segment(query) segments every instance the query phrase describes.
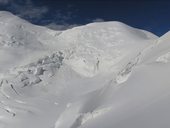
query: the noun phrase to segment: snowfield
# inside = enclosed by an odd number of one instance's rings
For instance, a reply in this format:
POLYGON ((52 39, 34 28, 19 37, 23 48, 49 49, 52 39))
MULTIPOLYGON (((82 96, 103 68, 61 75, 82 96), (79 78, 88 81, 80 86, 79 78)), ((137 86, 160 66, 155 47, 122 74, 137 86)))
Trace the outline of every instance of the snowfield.
POLYGON ((0 14, 0 128, 170 128, 170 81, 169 77, 170 71, 170 31, 160 38, 149 32, 131 27, 125 24, 116 21, 110 22, 93 23, 62 31, 56 31, 43 27, 33 25, 24 20, 19 18, 8 12, 1 11, 0 14))

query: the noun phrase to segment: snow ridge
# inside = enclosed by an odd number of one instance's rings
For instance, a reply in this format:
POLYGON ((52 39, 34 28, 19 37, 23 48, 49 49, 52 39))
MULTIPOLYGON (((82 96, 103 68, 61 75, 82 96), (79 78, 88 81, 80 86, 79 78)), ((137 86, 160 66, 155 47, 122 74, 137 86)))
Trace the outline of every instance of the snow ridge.
POLYGON ((123 23, 115 21, 111 22, 93 23, 62 31, 55 31, 42 27, 31 24, 7 12, 0 12, 0 91, 0 127, 5 128, 72 128, 113 128, 111 127, 120 128, 152 128, 150 127, 159 128, 165 126, 170 126, 168 119, 170 110, 169 97, 170 91, 168 74, 170 73, 169 61, 170 57, 169 32, 160 38, 149 32, 131 27, 123 23), (167 119, 163 120, 161 119, 166 115, 167 119))

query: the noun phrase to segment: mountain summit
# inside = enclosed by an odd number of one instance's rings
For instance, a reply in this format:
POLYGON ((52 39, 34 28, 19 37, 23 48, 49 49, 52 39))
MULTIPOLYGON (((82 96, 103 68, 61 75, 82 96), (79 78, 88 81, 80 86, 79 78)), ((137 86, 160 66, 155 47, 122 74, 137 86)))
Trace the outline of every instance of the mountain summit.
POLYGON ((170 68, 169 64, 170 60, 170 55, 169 32, 160 38, 149 32, 131 27, 123 23, 115 21, 111 22, 107 22, 93 23, 61 31, 56 31, 43 27, 34 25, 8 12, 0 12, 0 128, 114 128, 150 128, 152 127, 157 128, 170 126, 169 120, 170 102, 169 104, 170 93, 169 78, 170 68))

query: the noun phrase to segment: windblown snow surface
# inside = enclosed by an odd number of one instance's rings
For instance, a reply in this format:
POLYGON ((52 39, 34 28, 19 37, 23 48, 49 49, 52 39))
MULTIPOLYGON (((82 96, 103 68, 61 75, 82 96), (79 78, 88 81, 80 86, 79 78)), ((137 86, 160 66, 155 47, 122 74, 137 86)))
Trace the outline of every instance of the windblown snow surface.
POLYGON ((0 12, 0 128, 169 128, 170 126, 170 59, 170 32, 159 38, 151 33, 143 30, 136 29, 119 22, 109 22, 93 23, 63 31, 55 31, 42 27, 33 25, 19 18, 8 12, 0 12))

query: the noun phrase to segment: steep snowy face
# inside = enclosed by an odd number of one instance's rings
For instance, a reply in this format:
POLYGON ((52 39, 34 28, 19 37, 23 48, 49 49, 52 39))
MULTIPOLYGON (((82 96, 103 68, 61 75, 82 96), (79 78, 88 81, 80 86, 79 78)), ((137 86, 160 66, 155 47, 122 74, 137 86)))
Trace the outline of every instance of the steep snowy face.
MULTIPOLYGON (((23 20, 16 16, 8 12, 5 12, 1 11, 0 14, 0 64, 0 71, 3 70, 5 71, 11 67, 15 65, 26 64, 30 61, 36 57, 40 57, 44 54, 47 54, 47 52, 56 50, 54 46, 56 43, 56 36, 61 33, 57 31, 53 31, 46 28, 33 25, 24 20, 23 20), (6 67, 4 66, 2 65, 6 65, 6 67)), ((58 46, 59 48, 59 44, 58 42, 58 46)))
POLYGON ((169 96, 170 92, 169 83, 169 77, 170 69, 169 65, 170 59, 170 34, 168 33, 159 38, 151 33, 146 31, 133 28, 119 22, 112 22, 94 23, 63 31, 55 31, 42 27, 33 25, 7 12, 0 12, 0 104, 0 128, 92 128, 145 128, 159 128, 165 126, 164 124, 169 127, 169 96), (165 114, 168 120, 162 120, 165 114))
MULTIPOLYGON (((0 12, 0 51, 1 65, 8 63, 7 69, 15 65, 22 65, 27 64, 32 61, 36 58, 41 58, 42 55, 51 54, 54 52, 59 50, 63 52, 65 56, 65 62, 69 65, 78 73, 83 75, 87 77, 91 77, 99 73, 116 71, 120 66, 120 69, 122 65, 114 66, 121 61, 128 61, 128 57, 130 54, 135 55, 135 52, 150 44, 153 40, 157 38, 156 36, 148 32, 141 30, 135 29, 124 24, 119 22, 94 23, 64 31, 56 31, 50 30, 46 28, 33 25, 19 18, 8 12, 0 12), (16 55, 19 58, 15 58, 16 55), (34 56, 31 55, 34 54, 34 56)), ((7 71, 1 66, 0 70, 4 70, 5 73, 7 71)))
MULTIPOLYGON (((64 114, 68 113, 73 112, 77 114, 73 122, 70 121, 72 125, 77 123, 79 128, 101 128, 105 127, 110 128, 114 127, 119 128, 147 128, 154 127, 152 128, 166 127, 170 126, 169 120, 168 122, 170 108, 170 104, 169 100, 170 96, 169 75, 170 71, 169 59, 170 45, 170 33, 168 32, 163 36, 158 39, 156 43, 150 46, 145 48, 136 58, 132 59, 122 71, 122 80, 124 77, 124 83, 115 83, 109 84, 102 89, 98 90, 98 94, 93 95, 93 101, 91 103, 98 100, 99 103, 96 108, 91 112, 79 112, 83 108, 76 108, 72 107, 64 113, 62 119, 67 121, 72 119, 66 118, 64 114), (96 112, 101 114, 96 117, 96 112), (84 124, 84 120, 86 121, 84 124)), ((58 125, 58 121, 56 124, 56 128, 60 128, 61 125, 58 125)), ((121 74, 117 74, 118 76, 121 74)))
POLYGON ((34 49, 39 49, 48 47, 52 46, 53 43, 55 43, 55 35, 56 35, 60 32, 53 31, 46 28, 36 26, 31 24, 24 20, 23 20, 16 16, 8 12, 5 12, 1 11, 0 14, 0 29, 1 27, 0 34, 0 44, 2 48, 2 46, 11 47, 24 47, 34 49))
POLYGON ((66 63, 72 66, 73 69, 77 72, 83 75, 88 77, 93 76, 101 72, 116 71, 120 67, 123 65, 115 65, 121 61, 128 61, 129 57, 135 56, 137 51, 138 52, 151 43, 155 41, 152 41, 158 38, 157 37, 151 33, 130 27, 122 23, 118 22, 106 22, 104 23, 94 23, 79 27, 73 28, 74 29, 64 31, 58 38, 58 42, 63 42, 61 43, 66 44, 67 49, 66 53, 68 53, 68 62, 66 59, 66 63))
POLYGON ((157 40, 156 45, 155 44, 153 48, 152 46, 152 52, 148 53, 147 54, 145 58, 145 61, 149 62, 148 63, 155 60, 155 58, 158 63, 160 62, 161 63, 167 63, 169 62, 169 58, 170 44, 169 42, 170 38, 170 32, 167 32, 166 34, 161 37, 157 40))
POLYGON ((170 93, 169 79, 170 67, 169 65, 170 61, 170 32, 161 37, 153 43, 137 53, 135 57, 130 60, 117 74, 110 79, 100 88, 85 94, 83 97, 73 103, 62 113, 60 117, 57 121, 55 127, 56 128, 105 128, 103 127, 112 128, 150 128, 169 127, 170 125, 169 121, 170 101, 169 103, 170 93))

